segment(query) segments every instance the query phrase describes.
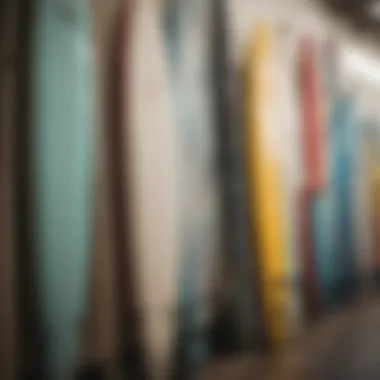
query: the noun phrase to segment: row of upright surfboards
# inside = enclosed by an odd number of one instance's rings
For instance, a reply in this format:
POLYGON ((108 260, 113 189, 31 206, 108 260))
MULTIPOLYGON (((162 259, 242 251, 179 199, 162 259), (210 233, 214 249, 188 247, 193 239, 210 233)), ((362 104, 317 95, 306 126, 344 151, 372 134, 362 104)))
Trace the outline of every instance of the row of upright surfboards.
MULTIPOLYGON (((113 236, 118 263, 118 282, 122 320, 122 366, 126 378, 197 378, 205 361, 220 349, 250 349, 264 341, 279 348, 295 336, 302 322, 336 308, 362 284, 367 284, 380 264, 377 228, 380 224, 380 130, 377 119, 357 112, 355 93, 346 92, 337 80, 333 49, 327 44, 322 48, 310 37, 298 37, 293 52, 271 24, 254 25, 241 63, 232 58, 232 43, 225 0, 131 0, 123 2, 114 34, 105 129, 113 236)), ((49 379, 68 380, 75 376, 86 309, 92 244, 94 236, 95 119, 93 53, 90 4, 84 0, 36 0, 33 21, 32 59, 30 63, 33 137, 31 151, 34 247, 36 255, 36 278, 44 357, 44 376, 49 379)))

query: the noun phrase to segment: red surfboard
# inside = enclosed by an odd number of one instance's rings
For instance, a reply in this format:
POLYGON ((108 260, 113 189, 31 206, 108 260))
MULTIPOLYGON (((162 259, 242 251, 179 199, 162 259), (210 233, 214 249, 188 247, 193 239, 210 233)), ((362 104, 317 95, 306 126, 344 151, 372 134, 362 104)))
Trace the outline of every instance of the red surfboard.
POLYGON ((299 60, 299 87, 301 110, 301 135, 303 163, 303 174, 304 178, 300 198, 300 243, 303 292, 305 314, 308 319, 320 314, 323 308, 316 262, 316 252, 314 238, 312 214, 312 203, 319 190, 323 188, 325 180, 323 157, 323 130, 320 92, 317 65, 317 57, 315 44, 311 38, 305 38, 300 41, 299 60))

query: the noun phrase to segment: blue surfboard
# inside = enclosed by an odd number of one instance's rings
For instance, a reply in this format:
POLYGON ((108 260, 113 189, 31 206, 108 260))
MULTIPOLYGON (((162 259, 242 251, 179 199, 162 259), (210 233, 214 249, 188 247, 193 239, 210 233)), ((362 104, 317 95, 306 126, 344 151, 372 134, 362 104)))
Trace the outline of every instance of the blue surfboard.
POLYGON ((335 232, 335 204, 330 186, 323 191, 317 194, 314 198, 311 204, 311 208, 314 230, 314 240, 316 255, 316 261, 318 277, 321 290, 321 295, 323 299, 323 303, 327 310, 331 310, 334 305, 334 299, 333 295, 335 270, 335 241, 336 237, 335 232))
POLYGON ((335 255, 334 293, 333 297, 339 303, 351 294, 353 290, 355 279, 355 265, 352 210, 352 189, 351 185, 353 144, 353 133, 354 123, 356 122, 354 104, 353 98, 343 94, 337 96, 334 105, 331 128, 331 138, 332 160, 331 175, 333 198, 335 206, 335 255))
POLYGON ((35 14, 34 47, 32 81, 34 109, 33 164, 34 179, 35 233, 38 285, 40 303, 40 317, 43 324, 47 374, 48 378, 60 380, 73 379, 76 370, 78 349, 84 323, 90 254, 92 246, 92 228, 94 124, 92 49, 88 3, 84 0, 39 0, 36 4, 35 14))

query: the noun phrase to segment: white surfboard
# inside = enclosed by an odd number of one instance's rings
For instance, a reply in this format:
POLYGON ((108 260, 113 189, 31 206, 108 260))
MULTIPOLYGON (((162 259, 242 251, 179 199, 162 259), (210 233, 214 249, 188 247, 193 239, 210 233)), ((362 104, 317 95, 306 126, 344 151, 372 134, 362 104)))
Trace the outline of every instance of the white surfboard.
POLYGON ((301 278, 299 258, 300 254, 299 217, 298 208, 302 177, 301 168, 301 152, 300 109, 297 99, 296 57, 297 39, 291 25, 284 23, 277 28, 278 37, 277 60, 277 74, 278 88, 280 100, 281 124, 280 130, 283 141, 284 175, 284 188, 286 224, 286 263, 288 275, 286 286, 289 287, 289 297, 287 305, 288 312, 289 338, 294 340, 302 329, 301 278))
POLYGON ((148 357, 148 366, 156 379, 167 378, 175 329, 175 305, 177 301, 178 277, 179 240, 177 216, 178 208, 178 184, 176 166, 176 145, 171 106, 170 91, 168 85, 162 33, 159 17, 159 2, 151 0, 139 0, 134 3, 132 22, 124 51, 124 65, 126 72, 123 81, 127 96, 124 115, 129 187, 133 253, 137 272, 139 312, 142 317, 144 346, 148 357))

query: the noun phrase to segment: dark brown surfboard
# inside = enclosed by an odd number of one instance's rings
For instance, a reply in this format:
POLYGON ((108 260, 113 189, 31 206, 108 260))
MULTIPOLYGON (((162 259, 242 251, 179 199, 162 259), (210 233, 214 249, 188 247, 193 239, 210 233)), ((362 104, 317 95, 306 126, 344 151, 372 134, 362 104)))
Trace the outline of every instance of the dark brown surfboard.
POLYGON ((126 74, 124 58, 124 47, 129 43, 134 13, 134 1, 125 1, 119 15, 111 38, 112 42, 110 54, 107 100, 108 107, 107 114, 108 124, 105 129, 107 145, 107 163, 110 185, 110 204, 112 224, 112 236, 114 251, 114 267, 116 271, 117 285, 117 296, 119 311, 119 321, 121 336, 121 367, 123 375, 130 379, 145 379, 147 375, 142 346, 141 325, 137 310, 136 273, 134 266, 132 249, 131 245, 129 211, 128 186, 126 173, 127 169, 126 161, 127 157, 124 133, 123 109, 127 101, 127 94, 121 83, 126 74))
POLYGON ((11 380, 16 377, 17 359, 17 338, 18 322, 16 317, 17 311, 16 267, 14 238, 15 234, 15 209, 13 201, 15 187, 14 154, 15 136, 14 132, 16 97, 16 88, 17 80, 15 47, 17 43, 17 2, 2 0, 0 4, 0 253, 0 344, 0 379, 11 380))
POLYGON ((225 0, 211 0, 210 24, 212 28, 211 65, 213 76, 213 89, 215 132, 217 138, 220 187, 222 191, 223 254, 219 258, 223 263, 226 279, 221 297, 222 301, 220 320, 217 324, 216 341, 217 349, 225 351, 248 348, 258 343, 260 334, 260 311, 257 275, 257 269, 251 242, 248 188, 245 177, 243 111, 241 106, 242 96, 242 90, 232 54, 232 40, 227 3, 225 0), (226 284, 232 284, 230 292, 226 291, 226 284), (252 268, 256 268, 254 277, 252 268))

